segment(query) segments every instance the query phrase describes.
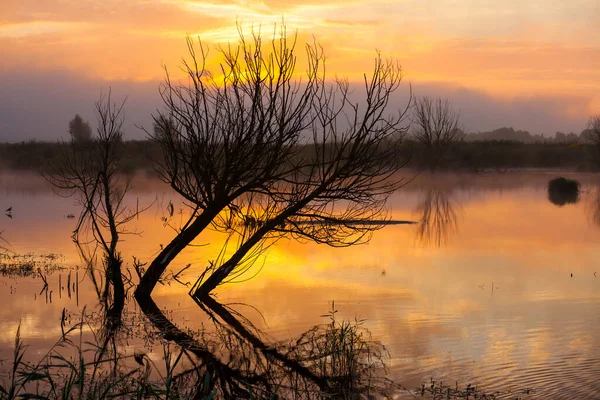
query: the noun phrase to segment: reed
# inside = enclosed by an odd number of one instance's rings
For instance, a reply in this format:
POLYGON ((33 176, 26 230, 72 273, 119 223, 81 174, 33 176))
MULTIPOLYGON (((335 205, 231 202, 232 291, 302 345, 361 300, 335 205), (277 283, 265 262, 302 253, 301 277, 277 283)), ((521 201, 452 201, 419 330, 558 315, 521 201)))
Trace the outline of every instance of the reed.
POLYGON ((20 325, 16 333, 13 355, 8 376, 3 376, 0 382, 0 399, 110 399, 119 398, 152 399, 185 399, 192 398, 196 382, 192 383, 176 373, 182 360, 183 350, 175 350, 168 344, 163 345, 163 357, 164 365, 160 366, 145 355, 136 354, 128 356, 112 352, 98 340, 91 341, 83 340, 87 325, 85 311, 81 320, 69 329, 64 331, 60 338, 38 362, 34 363, 25 361, 27 348, 22 339, 20 325))

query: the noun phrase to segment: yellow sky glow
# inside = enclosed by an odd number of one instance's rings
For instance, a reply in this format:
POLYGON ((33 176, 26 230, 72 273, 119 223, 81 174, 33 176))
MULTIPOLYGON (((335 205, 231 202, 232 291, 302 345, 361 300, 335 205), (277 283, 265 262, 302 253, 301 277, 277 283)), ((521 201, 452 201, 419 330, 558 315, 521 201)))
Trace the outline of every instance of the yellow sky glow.
POLYGON ((437 0, 426 1, 408 0, 327 1, 239 0, 211 1, 179 0, 84 0, 80 1, 62 0, 4 0, 0 16, 0 46, 3 50, 3 62, 0 66, 0 76, 26 71, 65 71, 74 76, 105 81, 160 81, 163 77, 162 64, 175 71, 186 51, 185 35, 199 36, 208 45, 235 41, 237 37, 236 21, 248 31, 259 26, 265 36, 272 35, 274 25, 284 21, 290 30, 297 30, 300 43, 316 40, 322 45, 328 58, 328 74, 346 75, 352 80, 360 79, 363 72, 371 70, 376 50, 399 60, 409 82, 432 82, 479 91, 500 100, 546 96, 581 99, 573 105, 562 106, 565 116, 580 118, 600 111, 600 44, 597 23, 600 19, 600 6, 597 0, 575 0, 568 2, 551 2, 547 0, 489 2, 437 0))

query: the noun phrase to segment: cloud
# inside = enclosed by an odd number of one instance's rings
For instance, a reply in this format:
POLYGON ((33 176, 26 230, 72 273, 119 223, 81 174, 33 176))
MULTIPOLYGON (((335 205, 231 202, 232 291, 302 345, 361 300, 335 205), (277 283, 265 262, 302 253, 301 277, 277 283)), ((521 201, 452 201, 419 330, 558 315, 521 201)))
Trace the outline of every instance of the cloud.
POLYGON ((579 133, 585 128, 589 115, 589 107, 590 99, 586 96, 542 95, 532 96, 520 96, 512 98, 494 98, 483 91, 437 82, 415 82, 413 87, 416 95, 421 96, 435 96, 447 98, 452 102, 454 108, 460 112, 461 123, 468 132, 474 132, 487 131, 502 127, 512 127, 529 131, 533 134, 541 134, 552 135, 558 131, 579 133))
MULTIPOLYGON (((126 117, 125 136, 130 139, 142 139, 146 135, 137 126, 152 127, 151 114, 162 107, 158 91, 159 81, 138 82, 93 80, 75 76, 64 71, 44 72, 20 71, 9 75, 0 75, 0 91, 4 94, 0 99, 0 141, 45 140, 54 140, 61 137, 66 138, 68 122, 77 112, 94 127, 93 105, 102 91, 111 87, 113 95, 116 100, 128 97, 125 108, 126 117)), ((586 111, 589 99, 585 97, 571 96, 536 96, 499 99, 480 91, 440 82, 416 82, 412 83, 415 95, 428 95, 446 97, 452 101, 456 109, 460 110, 462 123, 468 131, 483 131, 505 126, 528 130, 533 133, 553 134, 557 131, 573 131, 578 133, 584 129, 589 115, 586 111)), ((408 90, 407 79, 393 99, 394 106, 405 107, 408 90)), ((357 87, 355 93, 358 97, 361 89, 357 87)))
POLYGON ((196 29, 201 26, 210 26, 217 22, 205 16, 190 12, 182 6, 183 2, 178 1, 141 0, 124 2, 120 0, 105 0, 101 2, 88 0, 71 1, 63 0, 46 0, 42 2, 35 0, 3 0, 2 17, 0 24, 17 24, 37 22, 67 21, 72 23, 93 24, 97 30, 115 32, 115 30, 124 31, 128 29, 136 30, 150 30, 159 32, 165 29, 169 30, 180 29, 184 31, 196 29))
MULTIPOLYGON (((600 11, 600 3, 594 0, 579 0, 550 4, 544 0, 494 2, 438 0, 352 0, 347 2, 287 0, 106 0, 101 2, 93 0, 3 0, 0 24, 0 45, 4 59, 0 66, 0 82, 14 94, 16 104, 9 98, 2 98, 3 112, 21 107, 20 92, 35 92, 35 98, 26 98, 41 113, 50 108, 59 113, 57 100, 65 100, 65 108, 77 107, 76 93, 80 93, 80 100, 92 104, 100 89, 112 82, 124 88, 127 80, 131 93, 154 93, 139 82, 162 80, 164 63, 174 74, 186 49, 184 37, 198 35, 207 43, 237 40, 236 20, 242 23, 247 33, 251 25, 261 26, 264 38, 271 37, 273 25, 285 21, 290 31, 298 28, 299 44, 312 41, 313 35, 324 48, 330 75, 347 75, 352 82, 362 80, 362 72, 372 70, 376 48, 386 57, 394 57, 401 62, 407 79, 415 82, 415 90, 429 87, 462 100, 468 127, 507 125, 538 131, 571 130, 585 114, 600 113, 600 36, 596 34, 600 11), (61 85, 73 92, 69 94, 58 91, 61 85), (58 85, 43 77, 57 78, 58 85), (45 93, 52 93, 53 98, 43 99, 45 93), (17 78, 20 85, 8 84, 17 78)), ((24 116, 20 123, 31 128, 32 136, 40 135, 33 121, 24 116)), ((64 124, 57 124, 46 137, 55 137, 64 124)), ((14 123, 0 122, 5 132, 13 132, 14 123)))
POLYGON ((111 87, 113 98, 117 101, 127 98, 125 109, 125 137, 129 139, 144 138, 144 133, 136 126, 152 127, 151 115, 160 105, 157 82, 106 82, 74 77, 64 72, 55 72, 41 74, 29 73, 15 73, 10 76, 0 75, 0 91, 4 94, 0 99, 0 141, 53 140, 60 138, 68 138, 68 123, 77 112, 95 128, 96 122, 93 112, 94 102, 99 99, 101 91, 111 87))
POLYGON ((594 34, 600 6, 587 0, 543 6, 542 0, 529 2, 527 7, 516 0, 493 4, 471 0, 459 4, 448 0, 400 1, 381 0, 340 2, 261 0, 198 1, 194 0, 81 1, 49 0, 41 3, 33 0, 6 0, 0 25, 0 45, 5 55, 5 68, 30 68, 32 64, 49 69, 66 69, 100 79, 158 79, 161 62, 174 66, 185 51, 185 34, 198 35, 208 42, 236 41, 237 35, 236 20, 242 22, 247 32, 250 25, 261 26, 264 33, 270 33, 273 25, 284 21, 291 30, 298 29, 303 38, 316 37, 332 61, 330 71, 357 75, 371 68, 372 57, 364 56, 378 48, 386 56, 394 56, 401 60, 406 71, 421 80, 447 81, 492 92, 504 91, 522 95, 525 88, 533 92, 598 92, 600 79, 600 36, 594 34))
POLYGON ((70 22, 50 21, 34 21, 30 22, 0 25, 0 38, 20 38, 34 35, 38 35, 58 32, 77 29, 83 27, 83 24, 70 22))

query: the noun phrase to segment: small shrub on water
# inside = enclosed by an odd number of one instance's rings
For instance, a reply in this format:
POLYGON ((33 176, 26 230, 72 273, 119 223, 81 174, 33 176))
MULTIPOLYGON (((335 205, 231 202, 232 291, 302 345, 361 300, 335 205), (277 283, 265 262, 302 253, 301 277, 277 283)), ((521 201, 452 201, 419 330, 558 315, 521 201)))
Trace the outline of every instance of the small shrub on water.
POLYGON ((558 177, 549 181, 548 186, 548 197, 549 201, 558 206, 562 206, 566 204, 574 204, 579 200, 580 184, 578 181, 562 177, 558 177))

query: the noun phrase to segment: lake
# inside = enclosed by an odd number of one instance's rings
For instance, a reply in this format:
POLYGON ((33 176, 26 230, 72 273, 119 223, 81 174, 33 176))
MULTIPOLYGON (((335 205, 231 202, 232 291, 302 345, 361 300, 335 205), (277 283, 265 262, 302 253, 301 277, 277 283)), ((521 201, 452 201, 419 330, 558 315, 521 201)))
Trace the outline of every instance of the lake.
MULTIPOLYGON (((330 321, 325 316, 334 304, 337 320, 358 320, 387 350, 388 376, 406 388, 415 389, 431 379, 464 386, 471 383, 490 392, 516 393, 531 388, 534 398, 570 399, 600 398, 600 193, 600 175, 540 171, 468 174, 404 174, 415 179, 393 195, 388 203, 392 219, 415 221, 415 225, 391 225, 375 232, 369 244, 341 249, 283 239, 269 247, 242 281, 217 287, 216 299, 247 320, 270 341, 290 341, 313 327, 330 321), (558 175, 579 179, 583 189, 578 203, 558 206, 548 201, 547 182, 558 175)), ((15 255, 25 255, 38 266, 51 265, 44 273, 48 290, 39 274, 20 276, 5 271, 0 277, 0 359, 10 359, 18 325, 31 360, 44 354, 60 336, 63 309, 71 323, 85 310, 91 314, 98 311, 98 298, 71 236, 80 210, 73 199, 60 197, 40 178, 31 174, 3 172, 0 176, 0 210, 12 208, 10 216, 0 216, 0 229, 8 265, 15 255)), ((170 200, 176 207, 171 223, 176 226, 186 208, 172 191, 155 179, 138 177, 128 204, 151 207, 130 223, 131 234, 123 236, 120 244, 125 267, 132 267, 134 257, 146 263, 176 234, 163 221, 170 200)), ((176 259, 171 274, 191 264, 176 280, 157 286, 152 298, 173 324, 191 334, 210 328, 210 318, 188 294, 189 286, 221 250, 223 235, 208 231, 176 259)), ((155 359, 162 357, 155 342, 143 336, 149 324, 130 295, 125 319, 129 324, 120 345, 123 353, 131 354, 142 349, 155 359)), ((399 397, 413 398, 399 391, 399 397)))

